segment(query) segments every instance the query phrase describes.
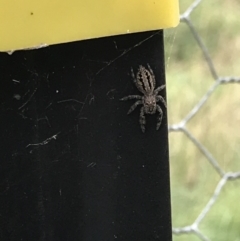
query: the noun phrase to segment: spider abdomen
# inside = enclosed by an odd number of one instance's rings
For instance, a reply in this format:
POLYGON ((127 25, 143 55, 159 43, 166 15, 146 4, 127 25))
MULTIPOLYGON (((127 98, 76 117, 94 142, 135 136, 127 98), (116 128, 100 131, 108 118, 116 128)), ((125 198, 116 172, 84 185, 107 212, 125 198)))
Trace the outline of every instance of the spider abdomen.
POLYGON ((144 67, 141 64, 139 67, 139 71, 137 73, 137 80, 136 85, 140 85, 142 87, 144 95, 145 94, 152 94, 155 88, 155 81, 154 81, 152 76, 149 70, 148 70, 144 67))

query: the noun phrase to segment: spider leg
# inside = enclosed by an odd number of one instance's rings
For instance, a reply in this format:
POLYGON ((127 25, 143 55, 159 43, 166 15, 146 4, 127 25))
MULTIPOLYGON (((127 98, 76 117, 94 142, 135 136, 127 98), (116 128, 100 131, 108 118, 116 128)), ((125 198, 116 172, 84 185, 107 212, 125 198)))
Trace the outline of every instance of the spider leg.
POLYGON ((135 110, 138 105, 142 104, 142 100, 138 100, 140 101, 136 101, 130 108, 127 114, 129 114, 133 111, 135 110))
POLYGON ((135 75, 132 67, 131 69, 131 74, 133 79, 135 80, 135 78, 136 80, 135 75))
POLYGON ((146 120, 144 113, 144 107, 142 107, 140 111, 140 116, 139 121, 141 128, 141 129, 144 134, 145 130, 146 120))
POLYGON ((157 102, 160 101, 163 103, 166 108, 167 108, 167 106, 166 102, 162 96, 158 95, 157 97, 156 95, 156 100, 157 102))
POLYGON ((149 71, 150 71, 153 82, 153 89, 155 89, 156 83, 155 76, 152 69, 149 64, 147 64, 149 71))
POLYGON ((142 99, 142 96, 138 95, 131 95, 124 97, 120 99, 122 101, 136 99, 142 99))
POLYGON ((158 87, 154 90, 154 94, 157 95, 159 92, 160 91, 165 88, 165 85, 163 85, 158 87))
POLYGON ((141 93, 145 93, 143 87, 142 88, 142 83, 136 79, 133 69, 131 67, 131 73, 133 80, 134 83, 137 88, 141 93))
POLYGON ((158 113, 159 111, 159 114, 157 118, 157 124, 156 129, 157 131, 160 127, 162 121, 163 113, 163 112, 160 106, 158 105, 156 106, 158 113))

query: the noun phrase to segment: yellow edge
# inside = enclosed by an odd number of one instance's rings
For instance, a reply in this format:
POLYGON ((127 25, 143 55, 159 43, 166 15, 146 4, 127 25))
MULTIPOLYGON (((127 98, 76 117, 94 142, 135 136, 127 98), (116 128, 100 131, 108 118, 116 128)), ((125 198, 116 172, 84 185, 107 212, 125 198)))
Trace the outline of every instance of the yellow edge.
POLYGON ((0 0, 0 51, 11 51, 19 49, 39 47, 54 44, 113 35, 138 32, 174 27, 178 24, 179 20, 178 0, 82 0, 43 0, 39 1, 27 0, 0 0))

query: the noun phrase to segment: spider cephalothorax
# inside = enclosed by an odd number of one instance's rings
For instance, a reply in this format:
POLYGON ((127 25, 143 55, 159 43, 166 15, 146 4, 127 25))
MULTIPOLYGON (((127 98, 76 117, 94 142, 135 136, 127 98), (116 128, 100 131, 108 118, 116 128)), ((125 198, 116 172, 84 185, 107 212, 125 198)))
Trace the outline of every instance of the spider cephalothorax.
POLYGON ((145 127, 146 121, 145 114, 155 114, 157 111, 159 114, 156 129, 158 130, 161 124, 162 120, 163 113, 161 107, 156 103, 160 101, 165 105, 166 108, 166 103, 164 99, 161 95, 158 95, 159 91, 160 91, 165 88, 165 85, 160 86, 155 89, 156 85, 155 77, 153 72, 150 66, 148 64, 148 69, 141 65, 140 65, 137 73, 135 78, 135 75, 132 68, 131 71, 134 83, 139 91, 143 94, 143 96, 137 95, 130 95, 123 98, 120 100, 129 100, 134 99, 138 100, 129 108, 128 114, 129 114, 136 109, 135 108, 139 105, 144 105, 141 107, 140 114, 140 118, 139 120, 142 131, 143 132, 145 132, 145 127))

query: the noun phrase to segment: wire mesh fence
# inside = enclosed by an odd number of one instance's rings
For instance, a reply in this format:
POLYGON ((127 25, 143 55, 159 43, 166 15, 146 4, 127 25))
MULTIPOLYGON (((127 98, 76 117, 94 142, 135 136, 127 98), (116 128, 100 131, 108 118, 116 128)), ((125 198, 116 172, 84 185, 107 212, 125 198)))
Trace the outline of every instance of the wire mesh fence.
MULTIPOLYGON (((195 40, 195 42, 200 48, 211 74, 213 80, 212 84, 207 91, 191 110, 179 123, 170 125, 169 128, 169 132, 180 132, 184 134, 195 146, 205 157, 217 174, 218 173, 220 180, 214 190, 211 197, 202 210, 196 218, 194 222, 186 226, 182 227, 173 227, 173 235, 179 235, 192 234, 196 235, 199 239, 204 241, 208 241, 212 240, 200 229, 199 225, 203 222, 205 218, 212 208, 217 201, 222 191, 224 186, 230 181, 236 180, 240 178, 240 171, 232 172, 228 172, 224 170, 219 163, 219 160, 215 158, 213 154, 208 150, 208 148, 199 141, 186 126, 192 119, 192 118, 196 116, 203 106, 208 104, 209 99, 212 95, 220 86, 230 84, 236 83, 240 83, 240 77, 228 76, 219 76, 215 66, 214 62, 210 56, 209 52, 196 28, 195 27, 193 22, 191 19, 191 15, 204 0, 195 0, 187 9, 184 13, 181 14, 180 20, 181 24, 186 24, 188 28, 195 40)), ((240 202, 237 199, 236 202, 240 202)))

